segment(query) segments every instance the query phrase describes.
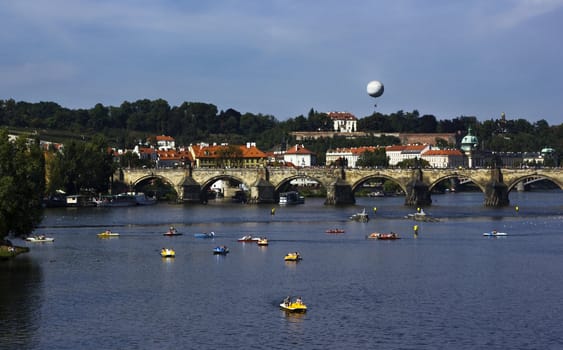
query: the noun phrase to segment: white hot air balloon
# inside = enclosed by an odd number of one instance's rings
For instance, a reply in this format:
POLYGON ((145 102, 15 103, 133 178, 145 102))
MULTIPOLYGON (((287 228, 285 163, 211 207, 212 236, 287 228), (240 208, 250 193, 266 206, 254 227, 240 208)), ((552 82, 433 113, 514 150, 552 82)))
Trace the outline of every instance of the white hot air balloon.
POLYGON ((384 88, 383 84, 379 81, 374 81, 369 82, 366 89, 368 94, 369 95, 374 98, 380 97, 383 93, 384 92, 384 88))

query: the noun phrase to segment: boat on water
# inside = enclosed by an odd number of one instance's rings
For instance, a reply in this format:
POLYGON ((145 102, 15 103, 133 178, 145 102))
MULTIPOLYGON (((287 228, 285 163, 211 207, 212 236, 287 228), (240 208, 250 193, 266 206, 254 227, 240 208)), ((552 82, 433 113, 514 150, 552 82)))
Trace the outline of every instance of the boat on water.
POLYGON ((298 261, 302 260, 300 253, 296 252, 291 252, 287 254, 286 254, 284 258, 285 261, 298 261))
POLYGON ((34 236, 26 237, 25 240, 29 242, 38 242, 40 243, 45 242, 53 242, 54 240, 54 238, 45 236, 46 235, 38 235, 34 236))
POLYGON ((507 236, 508 234, 504 232, 499 232, 495 230, 488 232, 483 233, 483 236, 493 237, 502 236, 507 236))
POLYGON ((440 220, 428 214, 423 210, 425 209, 421 209, 415 213, 407 214, 406 218, 412 219, 416 221, 433 222, 437 222, 440 220))
POLYGON ((343 233, 346 231, 343 229, 333 228, 335 229, 328 229, 324 232, 326 233, 333 234, 338 234, 343 233))
POLYGON ((260 239, 256 241, 257 245, 262 246, 266 246, 270 243, 268 243, 268 239, 264 237, 260 237, 262 238, 258 238, 260 239))
POLYGON ((296 191, 291 191, 287 192, 284 192, 280 193, 279 198, 279 204, 282 205, 289 205, 304 204, 305 200, 304 196, 302 196, 296 191))
POLYGON ((251 235, 246 235, 236 240, 239 242, 244 242, 242 243, 249 242, 256 242, 260 240, 260 238, 258 237, 254 237, 251 235))
POLYGON ((102 238, 106 238, 119 237, 120 235, 119 233, 110 231, 111 230, 107 230, 103 232, 97 234, 98 237, 102 238))
POLYGON ((392 232, 388 233, 380 233, 374 232, 367 236, 368 239, 390 240, 393 240, 400 239, 400 236, 396 233, 392 232))
POLYGON ((350 216, 350 220, 356 221, 359 222, 368 222, 369 220, 369 216, 364 208, 362 212, 359 212, 350 216))
POLYGON ((291 312, 306 312, 307 310, 307 306, 303 303, 302 299, 298 297, 293 300, 288 296, 280 305, 280 308, 286 311, 291 312))
POLYGON ((176 228, 172 226, 168 229, 168 231, 162 234, 165 236, 179 236, 183 234, 179 232, 178 232, 176 228))
POLYGON ((160 252, 160 255, 164 258, 171 258, 175 257, 175 252, 173 249, 169 248, 162 248, 160 252))
POLYGON ((157 201, 156 197, 151 197, 142 192, 127 192, 126 195, 133 196, 137 203, 137 205, 153 205, 157 203, 157 201))
POLYGON ((237 190, 231 198, 231 201, 234 203, 246 203, 247 201, 247 195, 245 191, 241 190, 237 190))
POLYGON ((381 191, 375 191, 368 193, 367 197, 385 197, 385 193, 381 191))
POLYGON ((92 196, 84 195, 69 195, 67 196, 66 197, 66 206, 69 207, 93 207, 97 205, 94 198, 92 196))
POLYGON ((213 254, 218 255, 225 255, 229 253, 229 249, 226 246, 222 245, 223 246, 218 246, 214 248, 213 249, 213 254))
POLYGON ((94 200, 96 206, 101 207, 123 207, 134 206, 138 205, 137 200, 135 196, 125 193, 121 193, 123 194, 102 196, 94 200))
POLYGON ((215 234, 214 232, 206 232, 204 233, 195 233, 194 236, 196 238, 214 238, 215 234))

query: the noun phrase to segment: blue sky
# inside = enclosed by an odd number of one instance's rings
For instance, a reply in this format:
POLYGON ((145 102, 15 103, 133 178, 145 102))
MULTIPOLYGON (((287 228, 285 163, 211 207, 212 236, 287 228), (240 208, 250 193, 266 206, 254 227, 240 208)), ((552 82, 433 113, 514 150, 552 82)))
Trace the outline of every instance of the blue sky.
POLYGON ((53 101, 70 108, 92 108, 96 103, 118 106, 124 101, 163 98, 175 107, 185 101, 214 103, 221 111, 232 107, 239 111, 272 115, 281 120, 307 113, 312 108, 321 112, 348 111, 363 119, 375 110, 384 113, 418 110, 422 114, 432 114, 443 120, 471 114, 481 120, 496 118, 504 111, 508 119, 526 118, 532 122, 545 118, 550 125, 563 124, 563 0, 379 0, 269 0, 225 0, 205 1, 147 0, 3 0, 0 5, 0 99, 34 102, 53 101), (369 80, 381 80, 386 92, 376 101, 365 93, 369 80))

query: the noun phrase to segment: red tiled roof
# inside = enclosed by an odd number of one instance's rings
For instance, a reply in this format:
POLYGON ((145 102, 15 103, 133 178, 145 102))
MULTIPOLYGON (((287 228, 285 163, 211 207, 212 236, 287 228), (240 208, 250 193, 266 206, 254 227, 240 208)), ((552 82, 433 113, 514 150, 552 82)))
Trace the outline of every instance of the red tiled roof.
POLYGON ((173 140, 175 139, 170 136, 161 135, 157 135, 156 137, 156 141, 175 141, 173 140))
POLYGON ((156 153, 156 150, 152 148, 144 147, 140 148, 139 149, 139 153, 142 154, 152 154, 156 153))
MULTIPOLYGON (((194 152, 197 158, 219 158, 220 150, 230 146, 224 145, 213 145, 215 146, 199 147, 193 147, 194 152)), ((255 146, 248 147, 244 145, 235 145, 231 146, 240 149, 241 151, 242 158, 265 158, 268 156, 255 146)))
POLYGON ((286 154, 315 154, 301 145, 295 145, 295 146, 286 151, 285 155, 286 154))
POLYGON ((424 149, 428 147, 428 145, 395 145, 391 146, 387 146, 385 151, 421 151, 424 149))
POLYGON ((429 150, 423 153, 422 155, 425 156, 434 156, 438 155, 453 156, 463 156, 463 154, 458 150, 450 149, 448 150, 429 150))

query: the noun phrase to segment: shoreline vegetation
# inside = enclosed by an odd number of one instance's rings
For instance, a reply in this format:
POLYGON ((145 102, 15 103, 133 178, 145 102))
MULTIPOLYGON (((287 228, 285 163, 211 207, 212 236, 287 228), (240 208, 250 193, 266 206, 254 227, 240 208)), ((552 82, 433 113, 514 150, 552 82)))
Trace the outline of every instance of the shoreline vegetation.
POLYGON ((20 254, 30 252, 30 247, 15 246, 3 244, 1 244, 0 247, 0 259, 9 259, 14 257, 20 254))

